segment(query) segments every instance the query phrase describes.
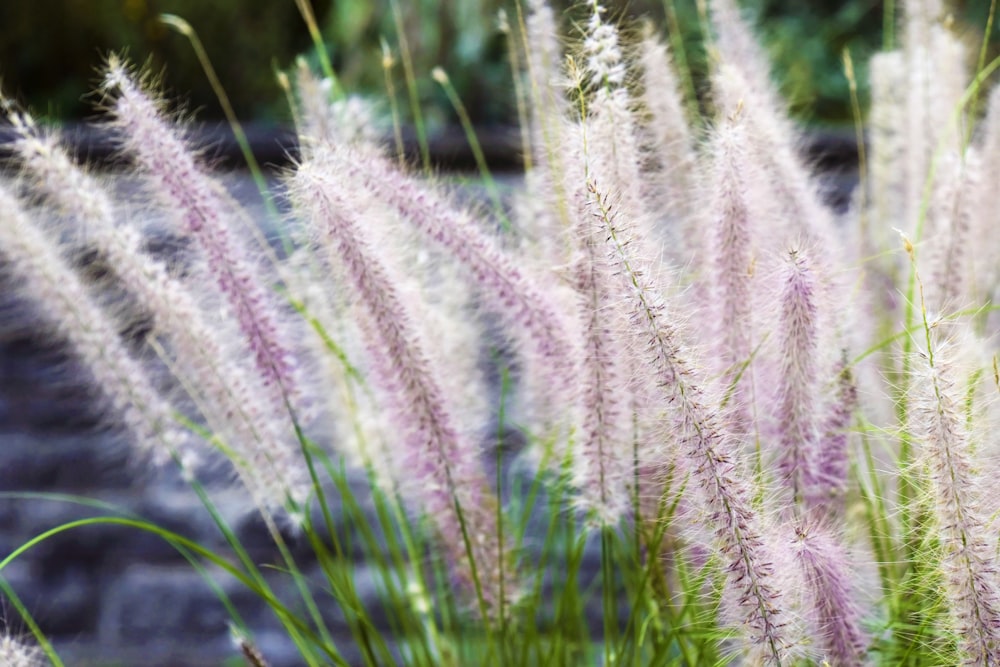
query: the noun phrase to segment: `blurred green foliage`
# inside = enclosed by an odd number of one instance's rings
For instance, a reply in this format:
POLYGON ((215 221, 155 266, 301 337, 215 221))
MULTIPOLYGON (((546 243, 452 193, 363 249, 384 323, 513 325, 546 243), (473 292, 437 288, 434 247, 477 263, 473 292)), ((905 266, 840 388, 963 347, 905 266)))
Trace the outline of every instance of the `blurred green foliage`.
MULTIPOLYGON (((124 51, 137 63, 149 63, 155 73, 161 71, 168 96, 185 101, 199 112, 199 117, 221 117, 221 110, 187 40, 157 21, 162 12, 184 17, 197 30, 237 109, 244 118, 270 119, 286 116, 281 92, 275 82, 274 63, 284 66, 309 45, 309 36, 292 0, 0 0, 0 70, 5 92, 27 102, 37 112, 61 118, 78 118, 93 115, 92 100, 84 99, 94 87, 103 58, 111 51, 124 51)), ((327 12, 331 0, 313 0, 318 12, 327 12)))
MULTIPOLYGON (((899 48, 896 24, 901 16, 900 2, 893 3, 896 19, 886 26, 885 3, 877 0, 851 0, 839 3, 806 3, 795 0, 753 0, 746 4, 755 11, 757 24, 771 55, 774 74, 790 103, 792 114, 809 122, 832 123, 850 123, 849 91, 842 64, 842 53, 846 48, 850 51, 858 76, 863 107, 867 106, 867 61, 888 42, 899 48)), ((991 0, 968 0, 950 3, 955 30, 966 44, 972 69, 980 49, 991 0)), ((995 56, 997 29, 994 25, 990 50, 995 56)))
POLYGON ((513 13, 513 4, 508 0, 370 0, 366 2, 334 2, 323 25, 326 44, 341 82, 348 91, 361 91, 384 96, 386 89, 382 64, 382 39, 389 47, 396 64, 392 70, 403 113, 406 105, 401 58, 404 43, 412 60, 423 112, 433 126, 453 120, 451 107, 443 91, 429 76, 432 69, 438 65, 446 71, 473 119, 480 123, 510 122, 515 114, 506 42, 497 25, 498 12, 502 7, 513 13), (403 27, 402 40, 397 26, 403 27))
MULTIPOLYGON (((241 118, 261 120, 287 119, 285 96, 275 82, 275 68, 288 69, 300 52, 316 62, 308 33, 293 0, 0 0, 0 72, 6 91, 26 100, 34 110, 63 118, 80 118, 92 113, 86 95, 93 86, 102 57, 111 50, 125 50, 134 61, 151 63, 153 71, 163 71, 168 95, 187 101, 201 119, 221 117, 219 106, 187 41, 157 22, 157 15, 167 12, 183 17, 198 31, 241 118)), ((404 40, 412 57, 422 109, 434 126, 455 118, 445 95, 429 76, 432 67, 444 67, 476 123, 513 122, 515 109, 505 37, 497 29, 497 12, 504 7, 512 23, 518 15, 512 0, 312 0, 334 66, 345 89, 381 99, 385 94, 381 41, 388 44, 397 62, 392 71, 401 108, 407 107, 400 57, 404 40)), ((848 0, 838 3, 809 3, 796 0, 743 0, 749 15, 755 17, 775 65, 774 72, 790 102, 793 114, 812 123, 850 123, 847 85, 840 55, 846 47, 855 59, 863 98, 866 90, 865 61, 884 43, 884 4, 879 0, 848 0)), ((626 26, 644 16, 665 27, 665 14, 672 8, 700 90, 706 66, 696 0, 607 0, 611 10, 626 26)), ((967 0, 955 4, 956 24, 973 54, 977 53, 990 0, 967 0)), ((587 15, 589 3, 553 0, 557 9, 566 10, 562 27, 572 38, 587 15)))
POLYGON ((867 63, 871 55, 881 48, 883 40, 883 4, 872 0, 855 0, 838 4, 803 3, 786 0, 758 0, 754 3, 757 22, 774 64, 773 72, 789 102, 792 114, 809 121, 829 123, 850 122, 849 90, 842 62, 842 52, 848 48, 857 70, 862 96, 867 96, 867 63))

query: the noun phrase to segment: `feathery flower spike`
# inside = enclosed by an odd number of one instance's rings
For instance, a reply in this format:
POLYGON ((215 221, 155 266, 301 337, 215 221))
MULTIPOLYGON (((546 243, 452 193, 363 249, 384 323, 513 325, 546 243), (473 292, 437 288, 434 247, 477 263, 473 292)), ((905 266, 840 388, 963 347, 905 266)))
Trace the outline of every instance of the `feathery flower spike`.
POLYGON ((232 229, 219 187, 198 165, 176 129, 165 120, 156 101, 145 92, 141 83, 133 78, 118 58, 110 57, 104 87, 109 94, 114 94, 112 108, 122 145, 146 173, 158 197, 180 217, 185 231, 194 238, 204 254, 208 268, 228 302, 253 354, 260 375, 275 392, 275 400, 280 405, 296 406, 300 382, 296 377, 295 363, 273 295, 266 288, 267 282, 232 229))
POLYGON ((357 304, 368 337, 367 344, 377 383, 386 397, 398 428, 406 467, 412 477, 401 489, 434 522, 464 583, 481 594, 485 612, 491 616, 511 601, 511 573, 505 570, 509 559, 505 545, 500 543, 495 511, 496 501, 480 466, 478 448, 456 431, 436 374, 425 356, 407 310, 387 268, 365 236, 359 217, 350 202, 349 185, 325 158, 329 151, 317 149, 315 159, 300 165, 290 185, 295 202, 321 234, 324 242, 342 265, 358 296, 357 304), (462 536, 468 535, 468 554, 462 536))

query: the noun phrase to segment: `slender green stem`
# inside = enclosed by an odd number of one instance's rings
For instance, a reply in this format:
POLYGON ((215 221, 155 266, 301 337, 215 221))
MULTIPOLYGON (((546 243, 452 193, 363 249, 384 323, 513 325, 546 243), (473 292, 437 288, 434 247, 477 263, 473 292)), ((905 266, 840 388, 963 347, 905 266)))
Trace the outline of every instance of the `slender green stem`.
POLYGON ((390 4, 398 39, 405 80, 410 102, 410 109, 413 117, 422 164, 425 174, 430 175, 432 167, 426 128, 424 121, 413 63, 412 55, 409 47, 404 20, 400 6, 399 0, 390 0, 390 4))
POLYGON ((895 42, 896 19, 895 4, 895 0, 884 0, 883 5, 883 43, 882 50, 887 52, 892 51, 895 47, 894 40, 895 42))
POLYGON ((229 125, 238 144, 257 188, 264 202, 268 214, 275 220, 279 217, 270 189, 250 145, 242 125, 233 108, 227 93, 197 33, 187 21, 173 14, 160 14, 160 21, 188 39, 203 70, 218 100, 229 125))
POLYGON ((489 168, 471 120, 465 107, 450 81, 448 75, 441 67, 434 69, 432 75, 435 81, 441 86, 458 116, 481 177, 484 182, 488 195, 493 203, 495 213, 500 219, 505 232, 510 230, 511 224, 504 213, 503 204, 495 181, 489 168))
POLYGON ((702 117, 699 109, 697 91, 692 70, 684 40, 685 32, 681 27, 676 8, 676 0, 663 0, 664 9, 668 27, 668 34, 671 46, 671 53, 677 71, 681 78, 685 92, 684 97, 685 105, 688 109, 689 121, 695 122, 702 117))
POLYGON ((307 27, 324 75, 332 84, 332 96, 336 99, 343 97, 344 92, 339 82, 332 64, 328 50, 324 41, 317 21, 310 0, 295 0, 296 6, 307 27))
POLYGON ((9 603, 13 606, 29 629, 53 667, 65 667, 59 656, 26 607, 14 590, 7 581, 5 577, 0 576, 0 589, 9 603))
POLYGON ((382 61, 384 81, 392 119, 394 143, 398 162, 401 167, 405 166, 405 148, 403 140, 399 108, 392 69, 395 63, 390 46, 383 37, 381 43, 383 56, 382 61))

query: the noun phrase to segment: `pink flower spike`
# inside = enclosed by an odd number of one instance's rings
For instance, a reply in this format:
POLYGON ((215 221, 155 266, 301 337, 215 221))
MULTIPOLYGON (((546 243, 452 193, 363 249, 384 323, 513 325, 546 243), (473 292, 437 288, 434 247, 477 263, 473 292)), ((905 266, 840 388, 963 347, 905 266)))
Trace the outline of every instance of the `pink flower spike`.
POLYGON ((136 297, 151 316, 155 336, 163 338, 170 350, 170 364, 181 381, 197 388, 193 393, 208 424, 235 454, 233 462, 259 507, 284 507, 289 497, 304 500, 311 487, 302 463, 300 447, 284 406, 276 406, 258 377, 242 363, 249 352, 232 326, 216 321, 209 323, 194 294, 170 274, 166 266, 143 250, 142 233, 134 226, 116 223, 113 203, 101 183, 73 160, 54 135, 45 134, 23 114, 11 118, 18 134, 13 150, 46 204, 73 215, 73 221, 85 230, 87 241, 100 249, 125 289, 136 297))
POLYGON ((716 547, 725 565, 729 589, 743 615, 743 628, 767 665, 781 665, 790 648, 782 615, 784 597, 775 580, 768 544, 763 538, 762 522, 750 502, 751 491, 730 454, 734 448, 705 399, 700 386, 691 379, 692 372, 663 298, 649 282, 647 267, 633 256, 629 244, 632 231, 631 221, 620 219, 612 210, 608 198, 594 189, 593 193, 597 214, 608 230, 608 242, 626 292, 637 341, 645 345, 646 360, 666 406, 671 406, 664 425, 680 443, 681 452, 695 482, 701 491, 716 540, 716 547))
POLYGON ((801 505, 815 481, 814 470, 818 445, 817 414, 817 354, 818 350, 817 309, 817 283, 809 257, 802 250, 790 250, 782 274, 782 289, 780 301, 779 351, 781 362, 778 393, 779 446, 778 465, 783 480, 788 486, 796 506, 801 505))
POLYGON ((432 189, 403 173, 380 156, 343 147, 328 147, 323 160, 331 171, 365 188, 397 211, 426 237, 445 250, 464 267, 482 296, 506 321, 521 351, 529 360, 529 372, 542 376, 533 385, 548 388, 548 395, 540 398, 546 404, 542 414, 559 415, 575 400, 575 359, 561 310, 555 304, 538 277, 524 270, 463 211, 453 206, 432 189))
POLYGON ((861 628, 861 616, 853 594, 851 563, 841 544, 826 530, 817 526, 796 526, 796 541, 793 546, 795 560, 803 574, 807 590, 805 595, 812 622, 817 633, 823 658, 831 664, 846 667, 861 665, 866 642, 865 636, 861 628))
POLYGON ((511 601, 511 573, 506 569, 510 560, 506 545, 500 542, 496 516, 496 500, 482 469, 477 445, 457 432, 436 370, 430 363, 391 272, 365 235, 349 184, 325 158, 327 147, 317 147, 314 159, 300 165, 290 184, 295 204, 317 231, 332 260, 345 267, 345 275, 357 295, 356 308, 366 335, 367 352, 374 369, 373 384, 381 391, 400 437, 399 446, 403 460, 398 469, 408 470, 409 479, 399 480, 404 496, 433 522, 463 583, 479 592, 486 615, 496 614, 511 601), (462 536, 468 535, 468 549, 462 536))
POLYGON ((715 322, 715 357, 730 400, 731 424, 736 434, 748 434, 752 431, 749 405, 752 399, 752 369, 746 366, 751 362, 753 339, 753 294, 751 289, 755 257, 747 189, 746 159, 743 154, 745 137, 742 114, 737 113, 720 121, 714 132, 712 147, 712 226, 709 232, 711 305, 715 322))
POLYGON ((845 509, 845 495, 848 483, 849 461, 848 450, 851 422, 858 405, 857 387, 855 379, 847 362, 846 357, 836 364, 837 389, 827 415, 818 447, 814 484, 806 499, 811 509, 834 521, 842 520, 845 509))
POLYGON ((119 137, 124 149, 146 173, 155 195, 180 218, 185 232, 193 237, 204 254, 207 266, 228 303, 251 350, 261 377, 276 390, 275 400, 280 404, 296 405, 299 387, 293 355, 272 294, 266 287, 268 283, 244 246, 236 238, 220 187, 199 167, 178 131, 164 119, 158 103, 146 93, 141 83, 133 78, 119 58, 111 57, 105 79, 105 89, 117 95, 112 103, 112 112, 120 131, 119 137))
MULTIPOLYGON (((913 385, 919 392, 916 408, 919 421, 918 436, 922 441, 925 463, 930 477, 934 516, 937 520, 942 552, 944 585, 952 602, 952 615, 959 647, 969 665, 1000 665, 1000 590, 995 541, 988 540, 987 519, 983 514, 978 497, 981 492, 981 479, 975 466, 964 410, 963 387, 956 386, 953 366, 946 347, 939 345, 923 355, 926 375, 913 385)), ((935 335, 928 332, 928 339, 933 346, 935 335)))

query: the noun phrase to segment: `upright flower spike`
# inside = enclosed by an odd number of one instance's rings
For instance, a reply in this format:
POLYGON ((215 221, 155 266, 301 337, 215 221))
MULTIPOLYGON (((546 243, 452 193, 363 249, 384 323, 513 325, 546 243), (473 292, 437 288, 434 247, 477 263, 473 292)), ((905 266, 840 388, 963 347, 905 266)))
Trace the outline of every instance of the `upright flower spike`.
POLYGON ((985 116, 982 122, 982 142, 979 147, 980 165, 980 176, 975 183, 968 207, 971 216, 969 236, 976 240, 971 260, 973 303, 983 303, 992 297, 994 302, 1000 301, 995 295, 1000 282, 1000 238, 994 232, 995 219, 992 214, 996 193, 995 183, 1000 182, 1000 87, 994 87, 989 96, 985 116))
POLYGON ((978 240, 973 234, 973 216, 972 206, 983 166, 977 150, 971 148, 962 156, 951 154, 941 157, 938 161, 937 173, 927 216, 928 227, 935 231, 927 236, 931 251, 922 255, 931 266, 923 273, 931 278, 925 286, 925 300, 928 306, 936 312, 954 311, 972 305, 975 257, 974 249, 978 240))
MULTIPOLYGON (((643 174, 648 191, 644 199, 653 201, 651 206, 668 212, 673 227, 680 227, 673 235, 687 254, 676 259, 682 265, 700 262, 703 255, 702 235, 698 228, 697 197, 693 195, 697 180, 698 158, 695 148, 696 142, 688 120, 684 97, 673 61, 667 47, 652 33, 645 37, 639 47, 638 60, 641 70, 643 92, 641 100, 649 117, 643 129, 647 151, 654 165, 651 174, 643 174)), ((700 269, 696 265, 693 270, 698 274, 700 269)))
MULTIPOLYGON (((900 51, 876 53, 869 62, 871 97, 871 105, 869 115, 870 149, 869 153, 870 185, 867 192, 869 207, 867 235, 864 248, 864 256, 874 256, 895 242, 893 227, 900 227, 899 215, 907 209, 908 149, 906 143, 907 109, 906 104, 906 63, 904 54, 900 51)), ((898 268, 890 264, 882 269, 891 277, 898 268)), ((879 259, 883 265, 894 258, 879 259)))
POLYGON ((831 256, 842 255, 844 232, 835 226, 833 215, 820 198, 820 187, 799 152, 799 133, 790 124, 782 108, 767 97, 766 91, 757 87, 756 79, 748 73, 745 63, 724 58, 712 75, 712 92, 717 106, 723 113, 732 114, 737 108, 745 118, 746 135, 745 154, 757 175, 751 197, 754 215, 769 222, 771 247, 777 249, 797 239, 806 239, 823 246, 831 256))
MULTIPOLYGON (((944 582, 950 602, 955 634, 966 665, 1000 665, 1000 587, 995 546, 987 538, 987 517, 983 516, 978 498, 981 488, 962 406, 964 402, 961 388, 956 386, 954 368, 944 345, 931 348, 924 357, 925 376, 913 385, 919 393, 916 406, 917 436, 922 442, 923 458, 930 479, 933 498, 933 510, 938 523, 944 571, 944 582)), ((929 331, 928 339, 934 347, 933 334, 929 331)))
POLYGON ((313 73, 307 61, 301 57, 296 61, 295 82, 295 93, 299 105, 296 120, 296 129, 301 150, 307 155, 314 145, 332 142, 372 142, 377 140, 376 131, 372 123, 373 112, 366 102, 357 96, 348 96, 334 100, 332 96, 333 80, 325 78, 319 79, 313 73))
POLYGON ((810 259, 802 250, 790 250, 782 275, 782 289, 780 301, 779 349, 781 368, 778 384, 778 402, 779 440, 778 467, 796 506, 800 506, 815 484, 814 466, 816 461, 819 434, 817 425, 818 395, 817 379, 818 375, 818 285, 810 259))
POLYGON ((569 261, 569 248, 566 242, 568 231, 572 227, 569 197, 562 174, 572 166, 572 159, 564 153, 567 140, 565 125, 570 105, 563 94, 562 51, 555 13, 547 0, 529 0, 525 17, 524 43, 526 51, 527 76, 530 104, 528 111, 531 146, 530 165, 525 174, 525 194, 517 200, 517 218, 529 243, 523 244, 523 248, 537 265, 547 268, 554 265, 562 265, 569 261))
POLYGON ((620 321, 625 315, 620 297, 621 291, 613 263, 609 261, 605 240, 606 232, 600 217, 594 216, 582 190, 574 193, 574 200, 580 204, 576 217, 578 256, 573 266, 574 286, 578 292, 583 339, 582 362, 580 366, 581 426, 574 456, 574 482, 579 492, 578 503, 586 511, 593 513, 600 525, 613 525, 624 516, 630 505, 627 481, 634 456, 627 420, 631 415, 628 402, 629 389, 625 380, 628 346, 620 330, 620 321))
POLYGON ((210 327, 194 296, 142 247, 142 236, 135 227, 115 224, 113 203, 101 184, 72 160, 55 136, 41 132, 27 114, 11 112, 10 118, 17 134, 12 146, 36 192, 44 196, 46 203, 70 214, 85 231, 86 240, 106 255, 111 268, 152 317, 154 335, 164 337, 180 380, 194 389, 194 396, 210 426, 235 453, 234 464, 259 506, 282 507, 289 496, 303 502, 310 488, 302 465, 300 449, 287 415, 267 400, 267 391, 240 363, 247 352, 244 346, 225 340, 226 325, 217 323, 210 327))
POLYGON ((766 665, 781 665, 791 648, 783 619, 784 597, 775 580, 768 544, 763 540, 763 524, 750 503, 751 492, 732 458, 733 445, 719 424, 700 387, 694 380, 685 353, 662 298, 649 281, 642 262, 635 258, 628 246, 631 230, 628 221, 620 219, 611 209, 608 199, 595 189, 593 194, 597 212, 607 229, 610 248, 627 292, 633 333, 644 346, 649 368, 669 410, 664 428, 671 430, 680 444, 681 454, 701 492, 710 517, 718 551, 725 564, 728 583, 742 615, 742 628, 766 665))
POLYGON ((556 17, 553 10, 546 0, 528 0, 528 11, 525 21, 528 58, 528 74, 532 104, 531 117, 532 155, 535 167, 547 168, 561 149, 560 133, 567 105, 559 90, 558 82, 563 78, 560 69, 563 63, 556 17))
POLYGON ((104 83, 104 90, 115 95, 111 107, 123 148, 145 173, 156 195, 166 207, 176 212, 185 232, 193 238, 204 255, 208 269, 229 305, 253 355, 258 372, 272 390, 277 405, 298 406, 300 385, 290 343, 272 293, 267 289, 268 281, 236 234, 221 187, 200 168, 177 130, 163 118, 158 103, 148 95, 119 59, 110 57, 104 83))
MULTIPOLYGON (((644 204, 641 171, 642 158, 640 154, 636 123, 632 109, 633 102, 625 83, 626 65, 620 48, 617 28, 603 19, 605 8, 595 2, 583 47, 586 65, 582 73, 594 91, 586 103, 586 116, 582 119, 586 134, 586 177, 599 186, 603 191, 620 195, 620 204, 629 216, 643 231, 643 238, 651 244, 658 239, 652 227, 652 219, 644 204)), ((660 256, 647 250, 651 259, 660 256)))
POLYGON ((787 106, 772 78, 770 61, 761 43, 754 34, 753 28, 745 18, 736 0, 708 0, 709 16, 717 38, 713 44, 717 51, 716 55, 721 62, 740 71, 741 78, 747 81, 748 96, 753 95, 752 106, 761 108, 769 123, 774 124, 775 134, 790 137, 796 135, 785 111, 787 106))
POLYGON ((733 429, 739 434, 750 433, 751 426, 749 406, 752 401, 752 371, 750 367, 753 339, 751 283, 754 277, 755 246, 751 226, 751 215, 747 201, 748 189, 743 148, 745 137, 742 116, 738 111, 719 122, 714 130, 711 146, 712 174, 712 225, 707 245, 710 250, 711 271, 707 277, 711 285, 712 316, 715 322, 715 357, 719 364, 718 368, 730 398, 733 429))
POLYGON ((0 252, 7 260, 19 278, 19 289, 40 306, 39 313, 54 330, 65 339, 94 376, 95 385, 108 400, 114 412, 122 419, 138 450, 160 464, 178 456, 185 465, 193 462, 184 433, 177 427, 172 406, 159 392, 141 364, 133 358, 121 340, 114 324, 94 301, 74 271, 59 254, 56 242, 43 233, 30 218, 16 197, 0 183, 0 211, 4 212, 0 224, 0 252))
POLYGON ((848 667, 861 666, 866 640, 861 625, 861 615, 854 596, 850 559, 840 543, 824 527, 807 525, 796 527, 796 537, 792 546, 795 560, 802 572, 807 590, 803 591, 807 613, 818 638, 816 651, 827 664, 848 667))
POLYGON ((586 69, 590 77, 590 85, 596 88, 617 87, 624 83, 626 67, 619 44, 618 31, 614 26, 603 20, 602 15, 606 12, 606 8, 594 1, 593 11, 589 20, 583 47, 586 58, 586 69))
POLYGON ((814 485, 806 497, 807 504, 815 513, 828 518, 836 525, 843 520, 845 509, 845 496, 848 484, 849 462, 848 448, 850 436, 851 420, 858 406, 857 385, 844 353, 844 358, 837 362, 835 369, 837 387, 832 404, 828 408, 818 449, 814 485))
POLYGON ((481 468, 478 447, 456 431, 435 369, 430 366, 408 312, 386 266, 368 240, 351 200, 355 196, 335 165, 323 159, 330 153, 328 149, 316 152, 317 158, 300 165, 290 185, 296 205, 316 228, 333 257, 345 267, 345 275, 358 295, 357 306, 364 330, 377 385, 383 394, 400 436, 403 465, 411 479, 401 481, 402 491, 435 525, 464 584, 480 594, 485 613, 495 616, 512 598, 507 546, 500 542, 495 510, 497 502, 481 468))

